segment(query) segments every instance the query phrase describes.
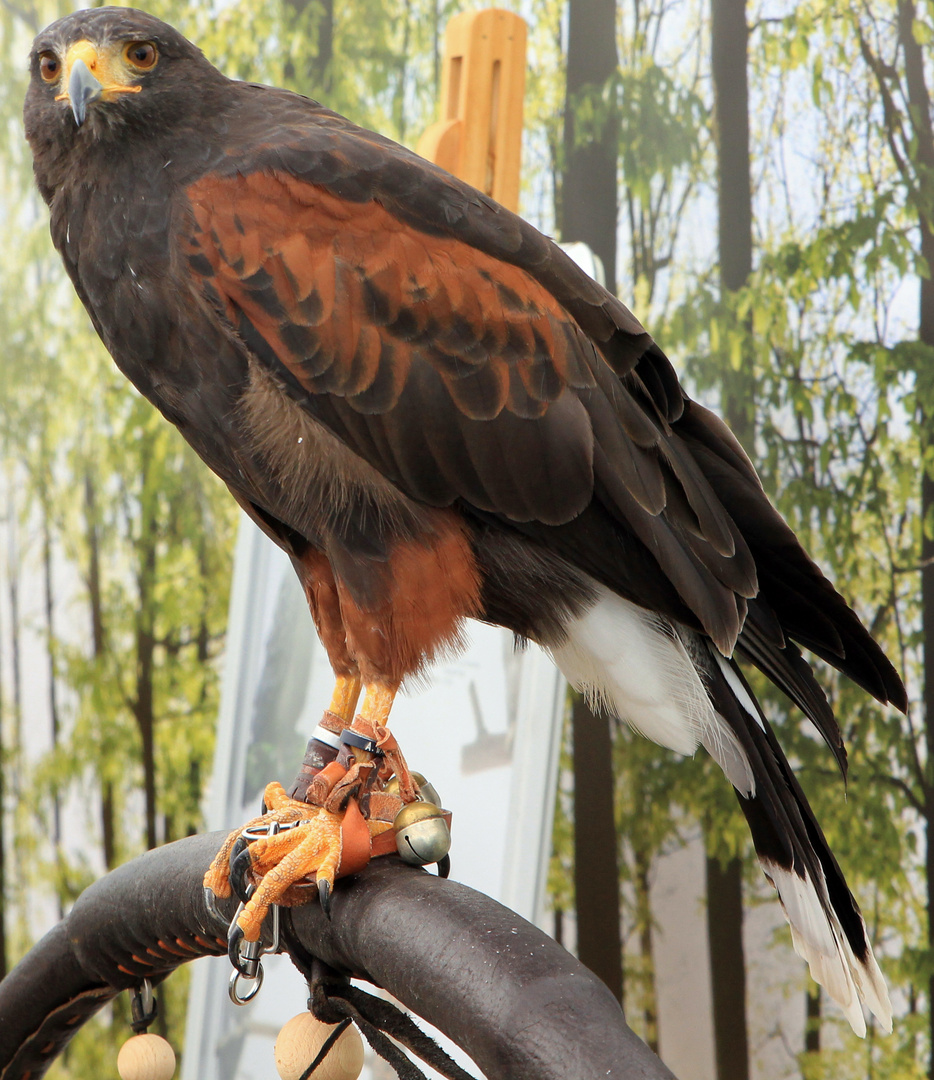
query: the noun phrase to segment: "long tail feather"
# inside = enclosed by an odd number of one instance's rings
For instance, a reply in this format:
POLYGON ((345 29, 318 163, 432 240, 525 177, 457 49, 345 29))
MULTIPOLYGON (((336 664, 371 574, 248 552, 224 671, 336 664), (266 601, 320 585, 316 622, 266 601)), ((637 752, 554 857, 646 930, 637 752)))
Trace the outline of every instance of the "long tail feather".
POLYGON ((742 749, 756 783, 750 794, 734 783, 764 873, 776 889, 791 930, 794 949, 808 963, 812 977, 826 989, 830 997, 839 1004, 855 1032, 862 1037, 867 1031, 861 1003, 873 1013, 886 1033, 892 1030, 892 1010, 885 983, 871 948, 868 932, 856 901, 773 732, 737 665, 706 645, 707 659, 699 658, 714 708, 742 749))
MULTIPOLYGON (((892 1030, 892 1008, 859 908, 771 728, 736 662, 723 656, 707 636, 678 626, 594 584, 597 601, 589 610, 566 625, 567 640, 551 649, 555 660, 572 684, 658 743, 688 755, 702 743, 734 785, 763 870, 776 889, 798 954, 807 961, 812 975, 840 1005, 857 1035, 866 1034, 862 1004, 875 1014, 883 1031, 892 1030)), ((795 649, 783 654, 767 637, 766 627, 754 640, 754 648, 775 668, 836 751, 841 765, 845 761, 835 721, 816 681, 802 679, 795 649)))

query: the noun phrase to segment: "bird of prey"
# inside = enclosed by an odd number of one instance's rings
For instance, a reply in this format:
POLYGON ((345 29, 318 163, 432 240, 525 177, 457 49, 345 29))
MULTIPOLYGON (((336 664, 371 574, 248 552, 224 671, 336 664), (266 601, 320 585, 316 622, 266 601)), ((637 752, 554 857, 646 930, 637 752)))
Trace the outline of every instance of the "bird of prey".
MULTIPOLYGON (((546 648, 570 681, 655 741, 685 755, 704 745, 736 789, 765 873, 778 891, 797 948, 859 1033, 866 1031, 860 1000, 890 1029, 892 1008, 857 905, 736 657, 757 666, 813 721, 843 769, 846 754, 834 715, 798 645, 835 666, 880 701, 906 709, 906 690, 891 664, 770 503, 743 449, 721 420, 686 396, 668 359, 628 309, 525 221, 417 155, 295 93, 228 79, 176 30, 139 10, 106 7, 68 15, 37 35, 24 118, 39 190, 51 209, 51 236, 95 327, 119 367, 181 432, 254 521, 291 556, 337 680, 323 727, 344 741, 343 769, 314 777, 303 800, 268 788, 270 817, 301 826, 246 849, 260 886, 239 925, 255 939, 263 913, 299 879, 316 872, 323 898, 341 865, 351 817, 375 842, 386 828, 385 801, 412 803, 418 792, 386 723, 399 685, 459 642, 467 618, 498 624, 546 648), (395 770, 400 796, 383 790, 395 770)), ((219 894, 228 889, 225 849, 205 880, 219 894)))

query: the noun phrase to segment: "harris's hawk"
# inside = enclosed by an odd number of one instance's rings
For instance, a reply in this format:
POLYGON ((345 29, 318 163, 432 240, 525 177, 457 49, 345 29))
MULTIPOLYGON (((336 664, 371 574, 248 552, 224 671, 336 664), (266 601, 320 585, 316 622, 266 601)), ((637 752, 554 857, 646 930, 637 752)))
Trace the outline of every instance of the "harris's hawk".
MULTIPOLYGON (((745 453, 724 424, 685 395, 668 360, 634 316, 531 225, 411 152, 296 94, 225 78, 177 31, 139 10, 102 8, 68 15, 39 34, 32 49, 25 119, 39 190, 51 209, 51 235, 91 319, 119 367, 183 434, 261 528, 290 554, 338 681, 324 726, 363 750, 342 760, 349 771, 309 787, 305 802, 271 791, 274 816, 305 821, 303 830, 248 848, 254 872, 269 871, 240 926, 255 939, 264 910, 296 879, 315 870, 324 896, 341 859, 343 820, 382 795, 388 767, 364 753, 378 744, 396 771, 403 801, 417 794, 385 723, 398 686, 457 641, 467 617, 498 624, 547 648, 568 679, 654 740, 685 755, 704 744, 738 792, 763 868, 778 890, 798 950, 859 1032, 866 1031, 859 999, 889 1028, 892 1009, 856 903, 735 656, 754 663, 813 721, 843 768, 846 754, 831 708, 797 646, 807 647, 882 701, 906 708, 906 690, 890 663, 769 502, 745 453)), ((217 863, 206 880, 218 892, 228 888, 225 868, 217 863)))

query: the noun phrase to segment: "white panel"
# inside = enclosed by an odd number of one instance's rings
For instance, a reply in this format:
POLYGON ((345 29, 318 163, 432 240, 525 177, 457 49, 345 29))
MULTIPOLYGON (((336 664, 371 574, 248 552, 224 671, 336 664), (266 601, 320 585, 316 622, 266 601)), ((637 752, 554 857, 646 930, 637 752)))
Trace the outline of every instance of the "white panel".
POLYGON ((530 647, 521 657, 509 807, 507 842, 503 867, 502 902, 533 923, 543 926, 548 867, 551 851, 551 823, 553 819, 562 729, 568 685, 550 659, 538 647, 530 647))

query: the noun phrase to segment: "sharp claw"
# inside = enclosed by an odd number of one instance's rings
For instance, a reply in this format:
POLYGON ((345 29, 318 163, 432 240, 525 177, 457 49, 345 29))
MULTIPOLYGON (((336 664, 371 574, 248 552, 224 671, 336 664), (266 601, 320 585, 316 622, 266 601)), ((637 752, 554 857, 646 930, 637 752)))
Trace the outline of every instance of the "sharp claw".
POLYGON ((449 855, 445 854, 442 858, 437 861, 437 876, 447 879, 451 869, 451 860, 449 855))
POLYGON ((228 862, 231 866, 233 862, 248 846, 248 840, 241 834, 234 843, 231 849, 228 862))
POLYGON ((209 915, 226 926, 227 921, 220 913, 216 903, 216 895, 212 889, 208 887, 204 887, 203 892, 203 896, 205 907, 209 915))
POLYGON ((247 903, 253 887, 251 883, 247 881, 246 876, 251 868, 251 859, 248 846, 245 840, 238 852, 237 848, 242 843, 239 839, 232 853, 230 863, 230 872, 229 877, 231 886, 242 903, 247 903))
POLYGON ((330 918, 331 912, 331 901, 332 887, 330 882, 325 878, 317 878, 317 885, 321 906, 325 914, 330 918))
POLYGON ((236 970, 246 977, 248 977, 244 962, 240 953, 240 947, 244 938, 244 933, 236 920, 230 926, 228 932, 228 955, 231 963, 236 970))

